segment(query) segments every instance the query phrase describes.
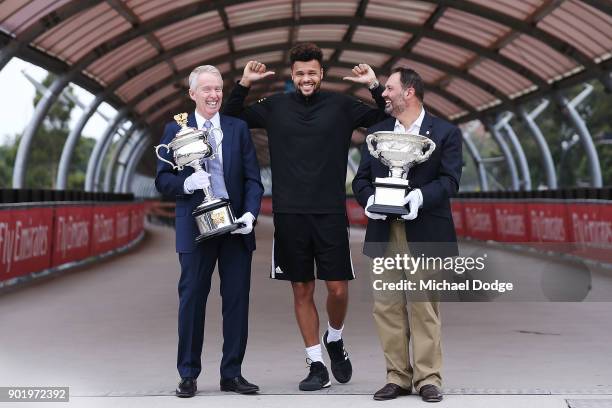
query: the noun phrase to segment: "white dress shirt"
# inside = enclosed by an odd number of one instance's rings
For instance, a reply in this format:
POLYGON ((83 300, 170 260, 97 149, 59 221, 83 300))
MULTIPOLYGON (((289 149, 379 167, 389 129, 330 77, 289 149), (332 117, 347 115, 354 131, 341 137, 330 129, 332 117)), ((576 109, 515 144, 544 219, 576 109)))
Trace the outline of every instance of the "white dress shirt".
MULTIPOLYGON (((404 133, 413 134, 417 135, 420 134, 420 129, 425 116, 425 112, 423 107, 421 107, 421 111, 419 115, 415 121, 411 124, 407 130, 405 128, 403 124, 397 119, 396 120, 394 128, 394 133, 404 133)), ((419 203, 418 207, 421 208, 423 203, 423 198, 422 193, 420 189, 417 188, 411 191, 416 191, 419 196, 419 203)))
MULTIPOLYGON (((217 145, 219 146, 218 151, 218 155, 220 163, 223 164, 222 146, 219 142, 222 137, 222 132, 220 121, 220 114, 217 112, 210 120, 212 124, 212 128, 218 129, 221 133, 215 131, 212 136, 214 137, 217 145)), ((207 119, 200 115, 196 109, 195 116, 196 122, 198 129, 204 129, 204 124, 207 119)))
POLYGON ((410 125, 407 130, 402 123, 397 119, 395 123, 394 130, 395 133, 401 133, 416 134, 416 135, 420 134, 420 130, 425 114, 423 106, 419 115, 415 121, 410 125))

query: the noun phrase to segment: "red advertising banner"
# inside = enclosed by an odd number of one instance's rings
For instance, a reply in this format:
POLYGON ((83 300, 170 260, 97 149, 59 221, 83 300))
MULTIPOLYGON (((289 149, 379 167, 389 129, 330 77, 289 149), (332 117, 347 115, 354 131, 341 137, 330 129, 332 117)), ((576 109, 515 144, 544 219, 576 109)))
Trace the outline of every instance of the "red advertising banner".
POLYGON ((463 237, 466 234, 465 227, 464 206, 462 202, 454 200, 451 200, 451 208, 452 216, 457 236, 463 237))
POLYGON ((529 230, 529 238, 527 241, 533 242, 564 243, 568 243, 572 241, 569 226, 567 220, 566 205, 563 203, 550 203, 537 202, 526 204, 527 212, 527 216, 530 225, 529 230))
POLYGON ((494 204, 485 202, 467 201, 463 203, 465 218, 465 229, 467 236, 477 239, 484 240, 496 240, 495 221, 495 214, 493 208, 494 204))
POLYGON ((608 262, 612 262, 612 219, 610 216, 609 206, 598 204, 569 203, 567 206, 568 217, 570 222, 573 241, 576 247, 575 254, 579 256, 586 257, 608 262))
POLYGON ((130 204, 123 204, 114 206, 115 218, 115 248, 123 246, 128 244, 130 240, 130 204))
POLYGON ((494 208, 496 224, 496 236, 498 241, 503 242, 529 242, 529 224, 527 221, 526 206, 524 203, 516 202, 506 202, 504 203, 495 203, 494 208))
POLYGON ((132 204, 130 207, 130 227, 129 240, 131 241, 137 238, 144 229, 144 219, 147 209, 145 203, 139 203, 137 204, 132 204))
POLYGON ((100 205, 93 207, 92 213, 92 249, 91 254, 94 255, 109 251, 116 248, 116 223, 115 216, 116 206, 108 206, 100 205))
POLYGON ((65 207, 55 207, 54 241, 53 245, 52 266, 57 266, 69 262, 75 261, 89 257, 91 252, 92 222, 92 210, 91 206, 65 206, 65 207))
POLYGON ((0 211, 0 282, 14 277, 50 268, 51 258, 51 248, 53 236, 53 208, 29 208, 28 209, 8 210, 0 211))
POLYGON ((365 214, 364 210, 359 204, 356 199, 352 198, 353 199, 347 199, 346 204, 346 209, 348 218, 351 225, 367 225, 367 218, 365 214))

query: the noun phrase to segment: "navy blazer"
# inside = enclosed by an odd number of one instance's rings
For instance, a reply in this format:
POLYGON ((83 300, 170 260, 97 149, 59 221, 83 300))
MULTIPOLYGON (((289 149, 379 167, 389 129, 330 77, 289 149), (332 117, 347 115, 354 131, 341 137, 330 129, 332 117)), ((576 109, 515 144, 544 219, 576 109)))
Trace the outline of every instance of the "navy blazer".
MULTIPOLYGON (((419 133, 435 141, 436 149, 428 160, 411 168, 408 175, 411 188, 419 188, 423 196, 423 205, 415 220, 405 221, 406 235, 412 254, 418 256, 423 253, 428 256, 453 256, 458 254, 455 231, 449 199, 457 193, 462 170, 462 135, 458 127, 442 119, 433 116, 426 112, 419 133)), ((373 183, 376 177, 389 177, 389 169, 377 159, 372 157, 365 142, 361 151, 361 160, 358 171, 352 183, 353 191, 360 205, 365 208, 368 199, 375 191, 373 183)), ((385 220, 376 220, 368 219, 364 248, 364 254, 372 257, 383 256, 389 239, 390 219, 385 220)), ((390 118, 369 128, 367 135, 378 131, 393 131, 396 119, 390 118)))
MULTIPOLYGON (((222 154, 224 178, 231 206, 237 218, 249 211, 256 219, 260 211, 261 199, 264 190, 260 176, 260 171, 254 147, 248 127, 245 121, 220 114, 221 129, 223 133, 222 148, 222 154)), ((193 168, 187 167, 180 171, 175 170, 167 163, 157 160, 157 172, 155 183, 157 190, 164 196, 176 197, 175 221, 176 231, 176 252, 192 252, 195 248, 194 240, 200 234, 192 212, 204 199, 203 190, 197 190, 192 194, 185 194, 183 185, 186 178, 194 172, 193 168)), ((160 144, 168 144, 181 128, 175 121, 166 125, 160 144)), ((251 251, 255 249, 255 239, 254 232, 244 235, 245 246, 251 251)), ((187 126, 197 128, 195 115, 192 111, 188 116, 187 126)), ((164 158, 173 162, 172 153, 162 148, 158 151, 164 158)))

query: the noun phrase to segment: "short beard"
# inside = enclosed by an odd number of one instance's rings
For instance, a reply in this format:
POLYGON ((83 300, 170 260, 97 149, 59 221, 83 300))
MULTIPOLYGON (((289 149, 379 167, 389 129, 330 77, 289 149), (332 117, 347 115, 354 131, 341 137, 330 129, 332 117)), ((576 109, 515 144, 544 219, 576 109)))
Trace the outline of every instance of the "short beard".
POLYGON ((406 109, 406 105, 403 103, 401 103, 397 105, 392 105, 392 112, 389 112, 387 113, 393 116, 396 117, 403 113, 406 109))
MULTIPOLYGON (((313 90, 311 94, 309 95, 313 95, 320 90, 321 82, 320 82, 318 83, 313 84, 313 90)), ((295 86, 295 83, 294 85, 296 92, 297 92, 302 95, 305 96, 299 86, 295 86)))

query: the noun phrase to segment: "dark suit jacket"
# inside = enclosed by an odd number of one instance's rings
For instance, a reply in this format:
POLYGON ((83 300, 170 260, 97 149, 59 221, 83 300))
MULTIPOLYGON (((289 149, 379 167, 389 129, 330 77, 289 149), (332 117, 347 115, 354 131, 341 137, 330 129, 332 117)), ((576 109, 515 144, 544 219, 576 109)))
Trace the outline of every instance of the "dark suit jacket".
MULTIPOLYGON (((244 121, 221 114, 220 121, 223 134, 222 147, 222 153, 224 177, 227 190, 232 209, 236 217, 240 217, 244 212, 250 212, 255 218, 259 214, 261 199, 264 190, 260 177, 260 171, 249 129, 244 121)), ((185 179, 194 172, 191 167, 186 167, 180 171, 173 170, 168 164, 158 160, 155 184, 158 191, 165 196, 176 197, 176 252, 191 252, 195 249, 194 240, 199 233, 195 220, 191 213, 204 199, 203 190, 198 190, 191 194, 185 194, 183 186, 185 179)), ((172 140, 181 127, 175 122, 167 123, 161 143, 166 144, 172 140)), ((244 242, 247 248, 251 251, 255 249, 255 238, 253 232, 244 236, 244 242)), ((193 111, 188 117, 188 126, 198 128, 193 111)), ((160 149, 160 154, 173 163, 172 152, 166 153, 166 149, 160 149)))
MULTIPOLYGON (((422 252, 427 256, 453 256, 458 254, 456 236, 449 200, 458 191, 462 168, 462 138, 460 130, 449 122, 433 116, 426 112, 419 133, 428 137, 436 143, 436 149, 428 160, 411 168, 407 176, 411 187, 421 189, 423 197, 423 206, 419 211, 417 218, 411 221, 405 221, 406 236, 413 256, 419 256, 422 252)), ((388 177, 389 169, 377 159, 372 158, 365 143, 362 148, 360 166, 352 184, 353 191, 360 205, 365 208, 368 199, 375 191, 373 183, 376 177, 388 177)), ((376 220, 368 219, 364 249, 364 254, 372 257, 383 256, 389 238, 390 222, 389 218, 385 220, 376 220)), ((379 131, 393 131, 396 118, 390 118, 369 128, 367 134, 379 131)))

